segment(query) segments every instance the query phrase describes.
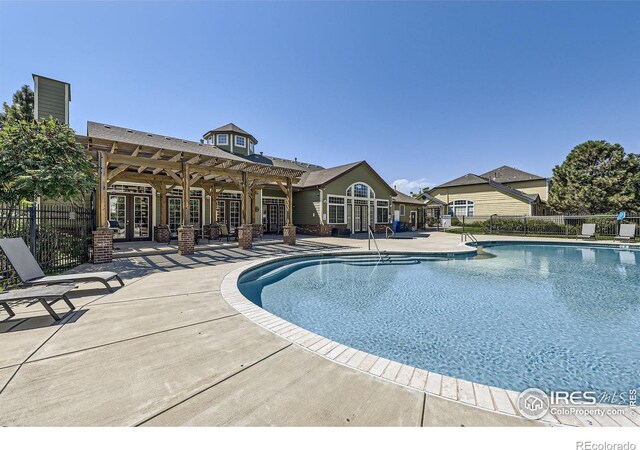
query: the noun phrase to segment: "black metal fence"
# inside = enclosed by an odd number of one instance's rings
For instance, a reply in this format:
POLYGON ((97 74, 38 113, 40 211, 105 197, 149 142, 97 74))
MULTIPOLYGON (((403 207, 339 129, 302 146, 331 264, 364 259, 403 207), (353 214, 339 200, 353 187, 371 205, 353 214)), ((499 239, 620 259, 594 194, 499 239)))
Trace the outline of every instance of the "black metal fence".
MULTIPOLYGON (((13 206, 0 203, 0 238, 21 237, 28 246, 45 273, 50 274, 65 271, 90 260, 91 241, 95 215, 93 209, 63 205, 48 205, 24 204, 13 206)), ((19 282, 5 256, 0 251, 0 285, 10 285, 19 282)))
POLYGON ((611 239, 619 233, 619 225, 628 223, 636 225, 636 237, 640 231, 640 216, 625 217, 622 221, 617 221, 617 215, 594 215, 572 216, 557 215, 553 216, 494 216, 459 217, 452 220, 452 225, 462 227, 463 231, 480 234, 540 236, 572 238, 582 233, 582 224, 596 224, 596 230, 595 239, 611 239))

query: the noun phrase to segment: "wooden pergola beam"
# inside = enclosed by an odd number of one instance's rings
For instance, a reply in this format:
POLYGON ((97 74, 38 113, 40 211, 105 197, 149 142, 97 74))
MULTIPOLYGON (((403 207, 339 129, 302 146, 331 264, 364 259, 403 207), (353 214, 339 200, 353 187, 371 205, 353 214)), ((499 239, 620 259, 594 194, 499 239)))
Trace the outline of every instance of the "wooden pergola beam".
MULTIPOLYGON (((179 153, 178 153, 172 157, 167 161, 170 162, 176 162, 180 160, 183 154, 179 153)), ((163 169, 164 168, 160 168, 158 165, 150 164, 149 163, 148 167, 157 167, 151 172, 154 174, 160 173, 163 169)), ((179 170, 179 165, 178 163, 178 168, 175 170, 179 170)), ((157 161, 165 161, 163 160, 159 160, 159 158, 157 161)))
POLYGON ((97 205, 96 212, 97 228, 104 227, 107 225, 108 212, 107 209, 107 187, 108 189, 107 170, 108 164, 104 152, 98 152, 98 184, 96 194, 97 205))
POLYGON ((190 208, 190 166, 186 163, 182 163, 182 225, 191 225, 190 208))
MULTIPOLYGON (((156 160, 160 158, 162 155, 163 150, 161 149, 156 152, 156 153, 152 155, 150 159, 156 160)), ((142 173, 145 169, 146 171, 147 166, 140 166, 137 171, 139 172, 137 173, 142 173)))

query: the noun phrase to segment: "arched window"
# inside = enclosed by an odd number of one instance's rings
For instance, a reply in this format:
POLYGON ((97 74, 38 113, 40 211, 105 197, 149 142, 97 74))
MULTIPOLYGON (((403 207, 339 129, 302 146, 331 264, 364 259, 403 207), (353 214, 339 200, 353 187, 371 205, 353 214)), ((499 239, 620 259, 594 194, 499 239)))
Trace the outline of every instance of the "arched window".
POLYGON ((370 188, 367 184, 363 183, 355 183, 348 188, 346 192, 346 197, 365 198, 375 198, 375 194, 374 190, 370 188))
POLYGON ((458 217, 474 217, 474 202, 466 200, 456 200, 449 203, 449 214, 458 217))

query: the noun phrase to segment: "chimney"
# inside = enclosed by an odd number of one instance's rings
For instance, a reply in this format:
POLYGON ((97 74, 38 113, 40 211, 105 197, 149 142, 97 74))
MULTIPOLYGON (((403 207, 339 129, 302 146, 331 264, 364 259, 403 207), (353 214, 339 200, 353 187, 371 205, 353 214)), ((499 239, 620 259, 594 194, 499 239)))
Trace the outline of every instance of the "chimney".
POLYGON ((33 74, 34 86, 34 115, 36 119, 46 119, 53 118, 64 124, 69 124, 69 104, 71 100, 71 95, 70 84, 68 83, 33 74))

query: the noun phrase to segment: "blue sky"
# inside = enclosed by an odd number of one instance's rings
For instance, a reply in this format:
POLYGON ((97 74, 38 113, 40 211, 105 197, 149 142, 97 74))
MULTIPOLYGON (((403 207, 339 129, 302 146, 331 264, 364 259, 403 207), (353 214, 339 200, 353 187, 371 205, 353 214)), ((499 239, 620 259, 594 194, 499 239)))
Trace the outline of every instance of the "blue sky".
POLYGON ((630 152, 640 151, 640 3, 517 2, 459 3, 412 2, 406 3, 221 3, 213 2, 175 3, 26 3, 0 3, 0 100, 9 101, 12 93, 36 73, 72 83, 71 124, 79 132, 85 132, 87 119, 195 140, 210 129, 233 121, 260 139, 256 151, 331 166, 366 159, 388 181, 409 190, 423 183, 440 183, 469 172, 481 173, 504 164, 549 177, 553 166, 561 162, 572 147, 590 138, 620 143, 630 152))

